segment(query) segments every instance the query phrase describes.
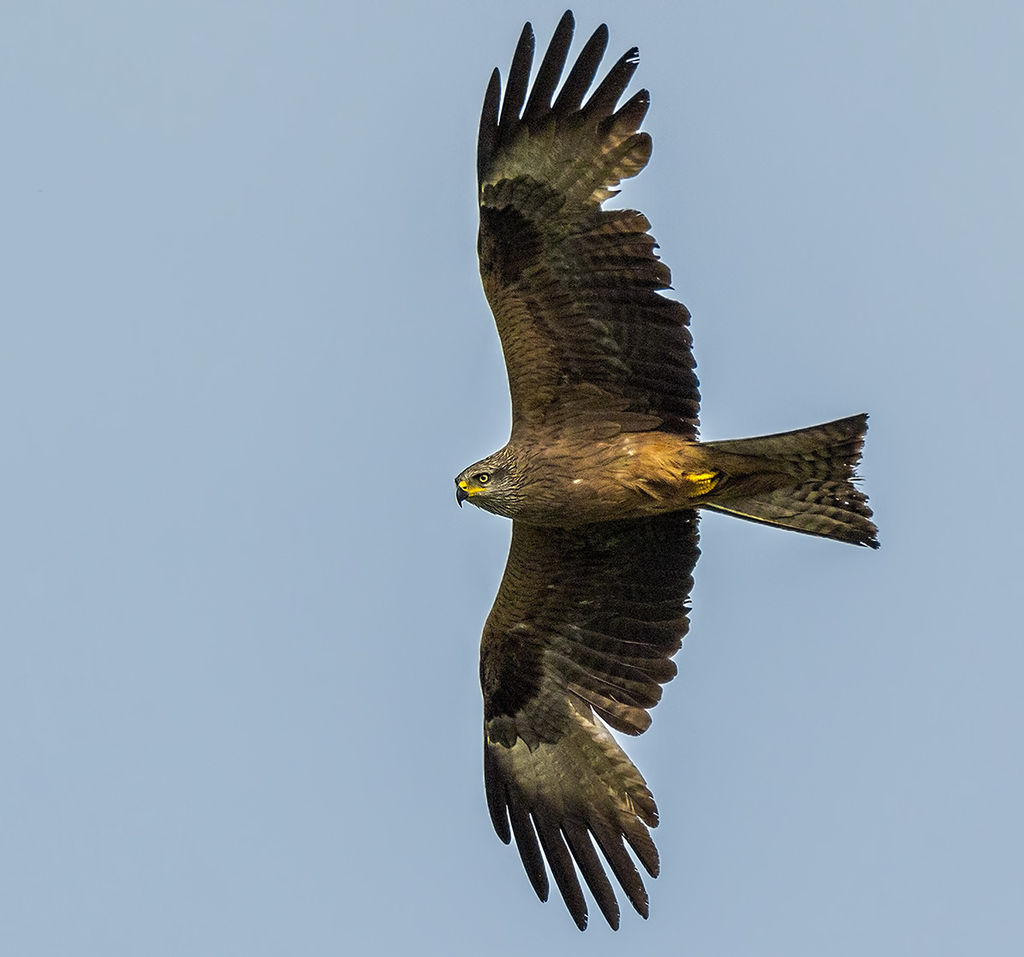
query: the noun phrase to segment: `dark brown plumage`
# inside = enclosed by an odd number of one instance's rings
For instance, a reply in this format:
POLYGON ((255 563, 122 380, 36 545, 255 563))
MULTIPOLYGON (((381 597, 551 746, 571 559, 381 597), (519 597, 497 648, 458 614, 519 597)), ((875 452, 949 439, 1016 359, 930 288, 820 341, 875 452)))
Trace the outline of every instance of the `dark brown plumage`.
POLYGON ((498 594, 482 635, 480 671, 484 700, 486 794, 493 825, 503 841, 515 840, 529 878, 542 900, 548 895, 548 869, 579 928, 588 922, 581 875, 611 927, 619 926, 619 905, 598 851, 636 911, 647 917, 648 895, 627 845, 648 874, 657 876, 659 859, 648 829, 658 824, 655 802, 642 777, 604 726, 632 735, 645 731, 686 631, 692 572, 698 556, 697 508, 707 508, 802 532, 878 547, 867 499, 852 483, 866 428, 865 414, 771 437, 704 443, 697 441, 699 396, 685 306, 664 296, 671 273, 657 258, 647 219, 637 211, 601 209, 620 181, 641 172, 651 154, 651 139, 639 130, 650 100, 643 89, 618 106, 639 61, 636 49, 628 50, 590 94, 609 36, 603 25, 592 34, 556 95, 573 35, 573 17, 564 14, 529 90, 534 41, 529 23, 523 28, 503 97, 497 69, 487 86, 477 150, 480 221, 478 248, 482 281, 502 342, 514 410, 509 443, 456 478, 458 499, 514 519, 512 545, 498 594))

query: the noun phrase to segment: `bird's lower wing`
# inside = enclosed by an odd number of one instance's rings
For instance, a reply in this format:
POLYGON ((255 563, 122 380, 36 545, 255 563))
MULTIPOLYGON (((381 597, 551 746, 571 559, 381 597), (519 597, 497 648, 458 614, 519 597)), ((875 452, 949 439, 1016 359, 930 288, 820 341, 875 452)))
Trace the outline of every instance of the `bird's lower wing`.
POLYGON ((579 870, 611 927, 617 927, 620 910, 597 849, 636 910, 646 918, 649 903, 641 876, 625 848, 624 839, 649 874, 658 875, 658 855, 647 828, 657 825, 657 808, 646 782, 602 722, 628 734, 641 734, 650 724, 649 710, 661 698, 661 686, 676 674, 671 656, 678 650, 688 626, 687 612, 693 567, 698 557, 696 512, 684 511, 651 518, 598 524, 575 529, 541 528, 515 523, 507 567, 481 642, 481 673, 485 715, 485 778, 489 811, 499 837, 507 843, 514 836, 529 878, 541 899, 547 898, 548 882, 544 859, 578 927, 586 927, 587 907, 577 875, 579 870))

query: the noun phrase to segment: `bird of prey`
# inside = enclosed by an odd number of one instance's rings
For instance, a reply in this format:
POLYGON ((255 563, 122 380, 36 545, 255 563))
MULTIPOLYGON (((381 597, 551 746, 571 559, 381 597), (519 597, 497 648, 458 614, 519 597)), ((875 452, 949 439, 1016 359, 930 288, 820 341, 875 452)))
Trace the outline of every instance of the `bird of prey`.
POLYGON ((514 419, 508 444, 456 477, 456 499, 513 519, 512 541, 503 577, 481 639, 480 672, 484 703, 484 767, 486 798, 495 831, 506 844, 514 837, 527 875, 541 900, 548 898, 547 866, 578 928, 585 929, 588 913, 579 875, 612 928, 619 926, 619 904, 599 853, 635 910, 648 917, 648 894, 626 844, 649 875, 657 876, 660 860, 648 830, 658 823, 657 807, 644 779, 607 728, 632 736, 646 731, 688 627, 688 603, 698 551, 699 508, 840 541, 878 547, 866 496, 853 485, 866 429, 866 414, 780 434, 729 441, 698 441, 699 396, 686 307, 661 293, 670 287, 670 271, 657 257, 648 219, 637 210, 601 208, 622 180, 639 174, 651 156, 651 137, 639 130, 650 101, 645 89, 618 105, 638 64, 638 49, 628 50, 590 93, 609 38, 604 24, 591 35, 559 88, 575 26, 569 11, 561 19, 529 89, 535 37, 528 22, 519 38, 502 98, 499 70, 493 71, 484 99, 478 140, 479 267, 504 352, 514 419))

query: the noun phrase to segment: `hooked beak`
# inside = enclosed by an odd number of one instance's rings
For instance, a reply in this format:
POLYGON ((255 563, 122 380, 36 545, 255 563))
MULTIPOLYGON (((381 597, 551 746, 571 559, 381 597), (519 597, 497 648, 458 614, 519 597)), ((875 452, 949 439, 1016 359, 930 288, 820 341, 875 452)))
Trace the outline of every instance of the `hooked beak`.
POLYGON ((457 482, 456 495, 456 499, 459 506, 461 508, 463 502, 469 498, 466 482, 457 482))

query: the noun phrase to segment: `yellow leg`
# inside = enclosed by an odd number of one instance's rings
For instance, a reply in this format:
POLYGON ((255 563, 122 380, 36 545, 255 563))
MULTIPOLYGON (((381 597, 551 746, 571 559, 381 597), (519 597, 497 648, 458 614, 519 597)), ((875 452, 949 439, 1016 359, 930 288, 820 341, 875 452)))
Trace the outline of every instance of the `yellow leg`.
POLYGON ((691 497, 699 497, 707 494, 713 490, 718 484, 720 480, 720 473, 714 472, 705 472, 703 473, 691 473, 683 476, 684 481, 691 483, 693 487, 691 493, 691 497))

